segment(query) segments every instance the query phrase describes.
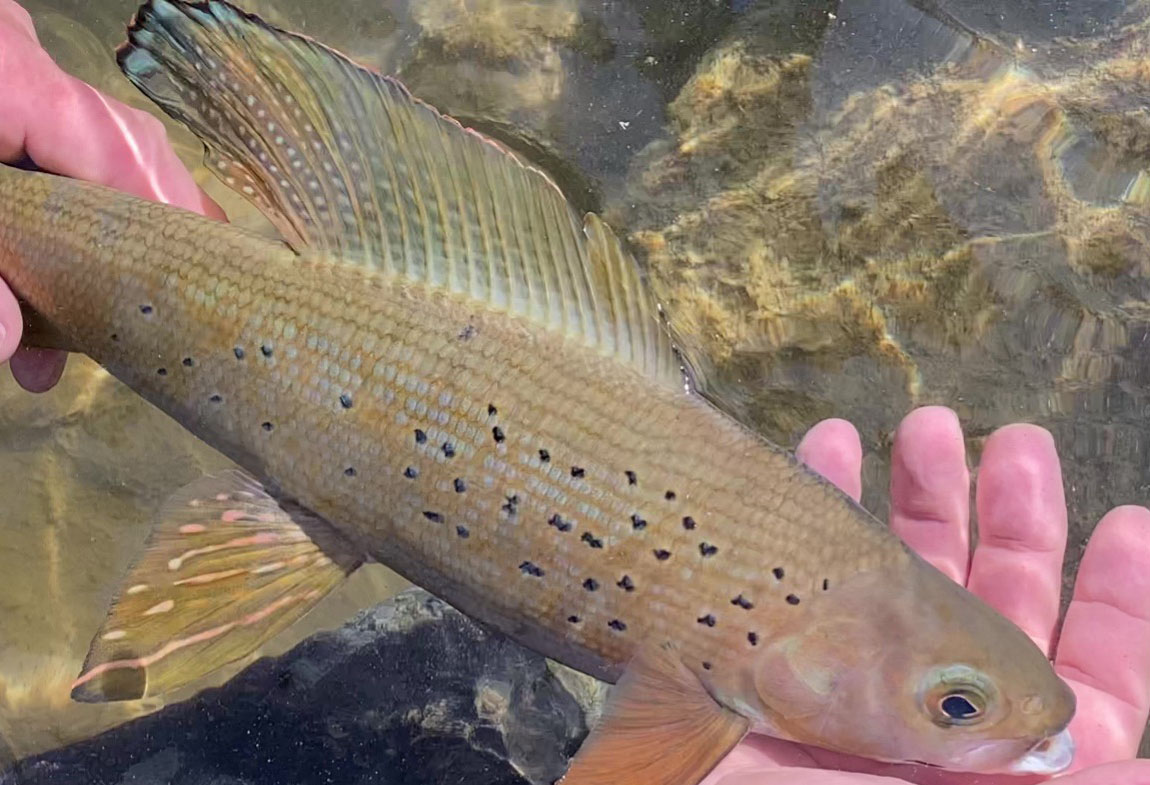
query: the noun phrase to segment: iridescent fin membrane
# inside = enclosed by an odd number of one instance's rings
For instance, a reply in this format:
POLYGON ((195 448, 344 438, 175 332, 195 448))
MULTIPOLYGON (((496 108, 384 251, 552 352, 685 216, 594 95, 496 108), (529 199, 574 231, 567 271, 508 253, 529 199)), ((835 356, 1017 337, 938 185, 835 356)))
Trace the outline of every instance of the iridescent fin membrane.
POLYGON ((205 143, 207 165, 226 182, 254 201, 295 248, 333 261, 365 266, 459 294, 532 321, 634 365, 647 374, 682 389, 685 370, 634 261, 608 227, 593 216, 581 222, 552 181, 493 142, 413 98, 400 83, 359 66, 337 52, 301 36, 283 32, 223 2, 188 3, 153 0, 140 10, 117 57, 124 74, 169 114, 189 126, 205 143))
POLYGON ((718 704, 694 674, 683 664, 672 646, 647 647, 634 658, 611 693, 603 717, 578 752, 560 785, 697 785, 748 732, 750 721, 718 704))
POLYGON ((200 479, 177 491, 161 508, 160 518, 140 559, 133 565, 89 651, 82 672, 72 687, 72 699, 91 702, 136 699, 172 691, 254 651, 258 646, 302 617, 363 561, 323 521, 307 511, 276 501, 253 479, 235 470, 200 479))

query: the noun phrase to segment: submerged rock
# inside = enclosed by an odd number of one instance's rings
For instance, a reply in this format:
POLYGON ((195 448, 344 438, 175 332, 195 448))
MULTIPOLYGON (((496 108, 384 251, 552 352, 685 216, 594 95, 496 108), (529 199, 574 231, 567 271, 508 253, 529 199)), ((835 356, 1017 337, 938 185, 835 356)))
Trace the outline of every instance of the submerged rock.
POLYGON ((550 783, 559 777, 588 730, 586 716, 601 700, 604 686, 587 677, 568 672, 477 623, 416 588, 364 612, 336 631, 319 633, 282 656, 260 660, 223 686, 80 743, 20 762, 0 775, 0 785, 160 783, 167 785, 254 785, 326 783, 517 785, 521 783, 550 783))
POLYGON ((1063 455, 1072 525, 1067 585, 1095 522, 1112 505, 1145 499, 1148 450, 1145 343, 1150 334, 1150 234, 1144 214, 1150 195, 1150 125, 1146 117, 1149 16, 1138 4, 1100 3, 1088 19, 1063 18, 1057 31, 1018 32, 1025 15, 989 27, 969 3, 862 0, 835 8, 815 50, 774 36, 778 11, 766 2, 751 4, 737 25, 706 54, 667 108, 671 137, 653 142, 633 161, 626 190, 608 201, 607 219, 631 240, 683 345, 697 358, 714 398, 730 412, 781 444, 792 444, 820 417, 846 416, 861 429, 867 456, 864 504, 883 517, 890 443, 899 420, 913 406, 941 402, 959 411, 975 457, 985 436, 1001 425, 1024 418, 1051 429, 1063 455))

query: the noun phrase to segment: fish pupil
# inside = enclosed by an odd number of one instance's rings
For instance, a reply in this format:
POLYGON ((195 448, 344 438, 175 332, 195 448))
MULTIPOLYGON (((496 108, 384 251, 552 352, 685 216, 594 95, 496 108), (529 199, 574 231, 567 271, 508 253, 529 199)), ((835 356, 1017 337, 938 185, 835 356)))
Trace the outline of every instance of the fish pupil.
POLYGON ((969 699, 962 695, 958 694, 953 694, 945 696, 940 704, 943 711, 949 718, 958 720, 967 719, 978 714, 978 709, 973 705, 969 699))

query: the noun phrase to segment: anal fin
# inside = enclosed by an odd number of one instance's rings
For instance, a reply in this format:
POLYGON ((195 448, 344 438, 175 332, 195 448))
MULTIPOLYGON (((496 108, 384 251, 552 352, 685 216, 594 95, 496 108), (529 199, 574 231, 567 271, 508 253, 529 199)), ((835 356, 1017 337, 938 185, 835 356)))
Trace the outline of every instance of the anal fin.
POLYGON ((613 691, 602 719, 578 752, 565 776, 559 782, 563 785, 697 785, 748 732, 750 721, 715 702, 699 680, 683 663, 671 646, 650 647, 636 656, 613 691))
POLYGON ((137 699, 172 691, 245 656, 304 615, 363 561, 323 520, 303 509, 274 499, 256 480, 236 470, 201 478, 174 493, 165 503, 143 554, 131 569, 92 644, 80 675, 73 685, 72 698, 87 702, 137 699))

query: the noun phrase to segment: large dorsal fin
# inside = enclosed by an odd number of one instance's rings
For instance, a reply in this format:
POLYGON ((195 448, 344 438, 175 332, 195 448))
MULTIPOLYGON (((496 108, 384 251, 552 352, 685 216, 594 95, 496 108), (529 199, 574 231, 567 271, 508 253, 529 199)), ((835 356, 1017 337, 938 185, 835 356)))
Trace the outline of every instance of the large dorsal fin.
POLYGON ((525 318, 633 364, 651 377, 682 387, 684 370, 634 261, 608 226, 593 215, 581 222, 552 180, 480 134, 466 129, 410 95, 404 87, 307 38, 279 30, 222 2, 190 3, 153 0, 139 10, 118 60, 125 74, 168 113, 189 126, 207 145, 207 165, 225 182, 250 198, 274 223, 293 247, 449 290, 525 318))

